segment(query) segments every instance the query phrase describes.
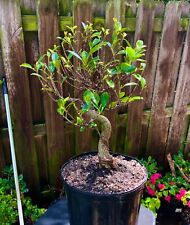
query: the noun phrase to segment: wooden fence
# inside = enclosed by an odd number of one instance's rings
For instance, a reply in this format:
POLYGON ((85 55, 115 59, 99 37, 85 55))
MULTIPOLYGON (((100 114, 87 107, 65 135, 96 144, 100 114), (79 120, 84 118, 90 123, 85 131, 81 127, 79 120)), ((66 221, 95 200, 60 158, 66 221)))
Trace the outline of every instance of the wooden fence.
MULTIPOLYGON (((49 184, 56 187, 59 183, 59 170, 62 163, 72 155, 92 149, 96 149, 97 137, 95 133, 88 131, 81 133, 75 128, 65 123, 55 110, 56 106, 46 96, 41 94, 39 82, 33 77, 27 76, 30 72, 20 67, 21 63, 26 62, 33 63, 37 58, 39 54, 43 53, 56 42, 56 37, 61 35, 66 26, 75 23, 80 27, 82 21, 93 21, 98 26, 105 26, 112 29, 113 17, 118 18, 127 29, 129 41, 133 43, 138 39, 143 39, 148 48, 146 56, 147 66, 144 75, 148 83, 147 89, 143 92, 144 100, 133 104, 110 116, 114 126, 111 150, 141 157, 151 155, 163 163, 168 152, 175 153, 181 148, 186 154, 190 152, 190 128, 189 123, 190 105, 190 29, 189 24, 190 4, 172 2, 165 5, 161 2, 156 3, 150 0, 143 0, 139 5, 125 0, 94 1, 82 0, 75 0, 74 4, 71 0, 37 0, 0 0, 0 39, 1 43, 0 52, 0 75, 6 75, 8 83, 9 93, 14 129, 15 145, 19 168, 28 184, 35 191, 39 191, 40 187, 49 184)), ((0 169, 11 162, 5 110, 1 91, 0 94, 0 169)))

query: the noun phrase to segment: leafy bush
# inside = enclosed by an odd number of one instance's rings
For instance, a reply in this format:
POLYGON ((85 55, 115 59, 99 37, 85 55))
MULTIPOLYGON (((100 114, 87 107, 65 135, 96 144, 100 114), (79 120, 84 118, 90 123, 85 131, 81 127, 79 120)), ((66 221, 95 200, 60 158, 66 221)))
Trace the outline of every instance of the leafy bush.
POLYGON ((171 172, 167 172, 163 174, 159 173, 156 161, 152 158, 148 158, 148 160, 142 160, 142 162, 145 166, 149 172, 149 178, 146 184, 145 193, 142 202, 145 206, 151 210, 156 214, 160 207, 163 201, 167 202, 168 204, 179 203, 186 206, 190 207, 190 184, 188 180, 190 172, 190 162, 184 158, 182 151, 180 151, 175 155, 173 157, 173 162, 175 166, 175 177, 171 172))
POLYGON ((60 45, 54 45, 53 49, 48 49, 46 54, 42 55, 34 65, 24 63, 20 66, 32 70, 31 75, 37 77, 41 83, 43 91, 51 97, 57 104, 57 111, 67 122, 79 127, 82 132, 86 128, 93 128, 97 130, 99 134, 98 155, 100 165, 104 167, 113 167, 114 160, 109 151, 109 140, 111 136, 112 128, 111 124, 106 115, 106 111, 114 110, 120 107, 141 99, 141 90, 146 87, 146 81, 143 74, 146 64, 144 59, 145 51, 145 46, 142 40, 137 40, 133 47, 127 39, 126 29, 122 27, 120 22, 114 19, 112 31, 103 27, 97 29, 93 23, 82 23, 83 28, 80 31, 77 26, 69 27, 64 32, 64 37, 57 37, 60 41, 60 45), (64 89, 66 84, 75 90, 68 93, 65 93, 64 89), (80 44, 81 48, 77 45, 80 44))
MULTIPOLYGON (((9 225, 14 224, 18 221, 18 217, 17 204, 15 187, 14 183, 13 170, 12 166, 10 167, 6 167, 3 172, 4 176, 3 178, 0 178, 0 224, 3 225, 9 225)), ((22 205, 23 205, 24 217, 28 224, 32 224, 34 222, 38 219, 40 215, 44 213, 45 209, 41 209, 37 207, 38 206, 32 204, 31 198, 29 197, 24 196, 24 194, 28 192, 28 190, 24 181, 22 175, 19 175, 19 182, 21 195, 22 205)))

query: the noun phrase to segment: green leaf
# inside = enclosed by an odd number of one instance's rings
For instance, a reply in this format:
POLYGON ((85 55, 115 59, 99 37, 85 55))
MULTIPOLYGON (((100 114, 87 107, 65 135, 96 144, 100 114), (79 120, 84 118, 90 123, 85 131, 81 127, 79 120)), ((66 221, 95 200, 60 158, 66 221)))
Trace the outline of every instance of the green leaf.
POLYGON ((138 80, 140 81, 142 89, 145 88, 146 84, 146 82, 145 78, 144 78, 139 74, 134 74, 133 76, 138 80))
POLYGON ((19 66, 26 68, 33 69, 33 68, 30 64, 26 63, 24 63, 19 66))
POLYGON ((85 127, 83 126, 80 127, 80 132, 84 132, 85 131, 85 127))
POLYGON ((111 109, 115 108, 118 102, 116 101, 111 102, 109 105, 110 110, 111 109))
POLYGON ((115 83, 111 80, 106 80, 106 84, 107 83, 109 87, 113 89, 115 87, 115 83))
POLYGON ((132 102, 143 99, 141 96, 137 96, 131 97, 125 96, 127 97, 123 97, 121 100, 122 103, 127 103, 128 101, 128 103, 132 102))
POLYGON ((81 113, 83 113, 87 112, 90 108, 90 104, 85 103, 82 107, 81 113))
POLYGON ((157 198, 155 201, 155 205, 156 209, 159 209, 161 204, 160 199, 157 198))
POLYGON ((63 116, 64 114, 64 110, 65 112, 64 108, 57 108, 57 112, 61 115, 63 116))
POLYGON ((70 53, 68 57, 69 59, 73 56, 74 56, 80 60, 82 61, 82 58, 79 56, 81 55, 79 55, 75 52, 70 50, 66 50, 70 53))
POLYGON ((123 98, 125 96, 125 92, 119 92, 119 98, 123 98))
POLYGON ((55 67, 53 63, 54 62, 49 62, 49 64, 48 68, 51 73, 54 73, 55 71, 55 67))
POLYGON ((130 83, 126 83, 126 84, 122 86, 122 88, 125 87, 132 86, 136 86, 138 84, 134 82, 128 82, 130 83))
POLYGON ((129 63, 121 63, 119 66, 122 73, 130 73, 135 71, 136 70, 136 66, 128 64, 129 63))
POLYGON ((163 191, 163 195, 166 196, 168 196, 168 191, 163 191))
POLYGON ((138 48, 142 48, 144 45, 143 41, 141 40, 137 40, 136 45, 138 48))
POLYGON ((122 54, 126 55, 126 51, 125 50, 121 50, 116 54, 122 54))
POLYGON ((89 90, 85 90, 87 91, 84 91, 83 95, 83 99, 88 105, 90 103, 93 97, 93 93, 89 90))
POLYGON ((173 195, 177 194, 176 193, 176 190, 175 189, 171 189, 170 191, 169 189, 169 193, 173 195))
POLYGON ((92 100, 98 107, 98 105, 100 101, 100 97, 99 96, 95 91, 93 94, 92 100))
POLYGON ((69 97, 65 97, 67 98, 62 98, 57 100, 57 104, 60 109, 61 107, 64 108, 65 106, 65 105, 69 99, 69 97))
POLYGON ((92 47, 93 47, 99 43, 100 43, 101 40, 99 38, 95 38, 92 43, 92 47))
POLYGON ((83 123, 83 119, 82 118, 77 116, 77 123, 78 125, 82 125, 83 123))
POLYGON ((97 124, 95 122, 91 122, 90 125, 91 128, 97 127, 97 124))
POLYGON ((52 61, 57 61, 59 58, 59 56, 56 52, 51 55, 52 61))
POLYGON ((129 58, 129 60, 131 60, 132 61, 135 57, 135 53, 136 53, 134 49, 131 47, 126 47, 126 51, 129 58))
POLYGON ((102 46, 106 45, 108 43, 104 42, 100 42, 100 43, 96 45, 92 48, 90 50, 91 55, 92 54, 96 52, 102 48, 102 46))
POLYGON ((100 100, 102 109, 104 109, 107 105, 109 101, 110 97, 109 93, 107 92, 103 92, 100 97, 100 100))
POLYGON ((82 60, 84 63, 85 64, 87 64, 89 55, 86 51, 83 51, 81 54, 82 60))

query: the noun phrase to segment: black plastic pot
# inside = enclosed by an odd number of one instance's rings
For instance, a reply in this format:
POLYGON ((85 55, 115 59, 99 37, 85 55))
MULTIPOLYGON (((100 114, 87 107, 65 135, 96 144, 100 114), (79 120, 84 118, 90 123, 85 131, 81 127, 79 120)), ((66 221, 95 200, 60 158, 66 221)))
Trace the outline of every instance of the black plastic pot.
MULTIPOLYGON (((135 188, 134 190, 119 194, 100 194, 90 193, 79 190, 76 188, 71 186, 65 181, 63 175, 63 183, 65 191, 67 196, 69 209, 70 219, 70 225, 136 225, 140 206, 140 201, 145 183, 147 179, 147 177, 143 180, 139 187, 135 188)), ((89 152, 72 158, 72 160, 81 156, 85 155, 94 154, 98 154, 96 153, 89 152)), ((128 160, 135 160, 132 157, 124 156, 128 160)), ((62 168, 66 166, 69 161, 64 164, 62 168)), ((115 155, 120 155, 118 154, 112 154, 115 155)))

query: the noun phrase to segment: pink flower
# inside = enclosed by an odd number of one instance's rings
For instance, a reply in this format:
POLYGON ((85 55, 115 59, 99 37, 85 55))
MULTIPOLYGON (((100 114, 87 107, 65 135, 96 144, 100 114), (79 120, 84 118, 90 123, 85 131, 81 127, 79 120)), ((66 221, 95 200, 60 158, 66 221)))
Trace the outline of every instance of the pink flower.
POLYGON ((181 189, 179 193, 180 194, 176 194, 176 198, 177 200, 181 200, 182 197, 186 194, 186 190, 185 189, 181 189))
POLYGON ((157 180, 163 176, 159 173, 154 173, 156 174, 152 174, 150 178, 150 184, 151 182, 154 186, 156 181, 157 180))
POLYGON ((145 187, 147 188, 147 191, 150 196, 155 196, 156 194, 154 190, 149 186, 145 187))
POLYGON ((161 190, 163 190, 165 187, 165 185, 163 184, 158 184, 158 188, 161 190))
POLYGON ((190 201, 188 201, 187 205, 190 209, 190 201))
POLYGON ((171 196, 166 196, 164 199, 168 202, 170 203, 171 200, 171 196))

